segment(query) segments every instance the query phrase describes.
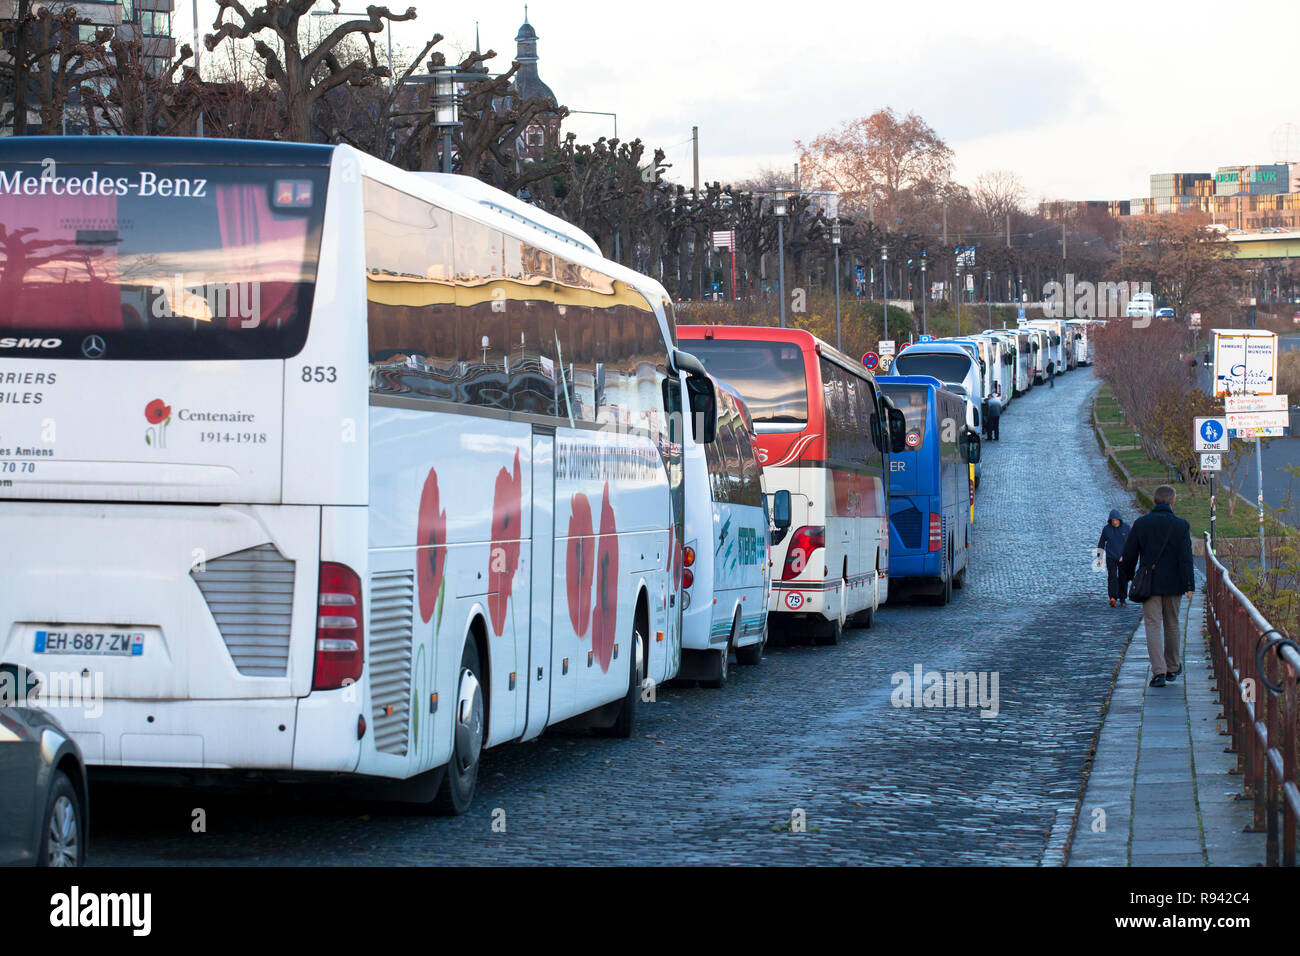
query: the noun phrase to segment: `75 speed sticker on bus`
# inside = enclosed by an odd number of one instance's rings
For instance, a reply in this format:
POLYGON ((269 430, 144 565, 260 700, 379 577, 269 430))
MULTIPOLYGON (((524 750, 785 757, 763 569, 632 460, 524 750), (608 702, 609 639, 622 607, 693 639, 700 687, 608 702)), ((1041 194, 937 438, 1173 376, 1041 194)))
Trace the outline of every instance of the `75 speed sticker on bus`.
POLYGON ((87 629, 45 629, 35 631, 34 654, 81 654, 131 656, 143 655, 144 634, 140 632, 110 631, 87 629))

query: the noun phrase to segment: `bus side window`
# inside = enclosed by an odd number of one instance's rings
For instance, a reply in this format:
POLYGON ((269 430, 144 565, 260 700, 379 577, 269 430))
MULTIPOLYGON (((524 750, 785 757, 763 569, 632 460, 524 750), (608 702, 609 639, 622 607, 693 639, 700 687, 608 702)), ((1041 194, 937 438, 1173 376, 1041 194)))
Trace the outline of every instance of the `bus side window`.
POLYGON ((461 390, 463 401, 473 405, 494 408, 508 408, 509 357, 511 349, 505 312, 493 306, 498 300, 493 294, 504 288, 504 237, 500 232, 468 218, 456 215, 453 219, 455 242, 455 297, 457 308, 456 322, 462 331, 462 358, 466 372, 461 390))
POLYGON ((704 446, 710 481, 711 497, 716 502, 725 502, 729 501, 730 488, 726 478, 725 463, 722 448, 722 434, 726 427, 725 422, 719 420, 715 441, 704 446))
POLYGON ((556 341, 553 267, 553 256, 511 236, 505 236, 505 283, 494 291, 494 307, 506 309, 509 344, 509 407, 514 411, 551 416, 568 413, 561 409, 557 411, 557 399, 561 399, 556 361, 556 341))
POLYGON ((760 476, 757 458, 750 433, 743 427, 738 427, 735 432, 740 451, 742 480, 740 488, 739 503, 754 506, 764 505, 764 499, 762 494, 760 476))
POLYGON ((368 333, 372 392, 420 395, 448 401, 459 401, 458 385, 463 368, 451 281, 453 266, 452 214, 396 190, 366 179, 364 190, 368 333))
POLYGON ((724 413, 720 406, 720 426, 718 434, 722 448, 725 479, 728 486, 727 500, 733 503, 741 503, 743 499, 742 489, 743 479, 739 440, 737 432, 743 429, 733 403, 727 400, 724 413))

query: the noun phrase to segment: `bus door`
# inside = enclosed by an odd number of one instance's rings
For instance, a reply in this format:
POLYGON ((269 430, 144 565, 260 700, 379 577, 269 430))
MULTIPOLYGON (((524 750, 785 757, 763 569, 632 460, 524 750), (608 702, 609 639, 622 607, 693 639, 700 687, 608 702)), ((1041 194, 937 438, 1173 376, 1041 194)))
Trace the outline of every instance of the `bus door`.
MULTIPOLYGON (((532 515, 531 538, 532 562, 532 595, 550 595, 554 578, 555 532, 555 435, 553 427, 535 426, 532 437, 532 515)), ((522 739, 527 740, 538 736, 547 726, 550 708, 552 631, 556 617, 553 613, 553 600, 532 600, 529 630, 527 664, 519 679, 525 684, 526 720, 522 739)))

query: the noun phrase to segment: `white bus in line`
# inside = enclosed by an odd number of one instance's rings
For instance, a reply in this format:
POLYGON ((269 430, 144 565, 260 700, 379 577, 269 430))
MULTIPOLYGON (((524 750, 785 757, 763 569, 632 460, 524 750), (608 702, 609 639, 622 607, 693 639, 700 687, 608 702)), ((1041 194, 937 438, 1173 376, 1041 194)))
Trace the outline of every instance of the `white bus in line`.
POLYGON ((450 177, 408 174, 347 147, 177 139, 26 137, 0 141, 0 217, 13 241, 0 249, 0 343, 0 429, 0 538, 23 543, 0 554, 0 659, 40 670, 102 674, 103 715, 59 714, 92 765, 183 771, 256 771, 271 778, 326 774, 393 785, 380 791, 462 813, 473 795, 481 748, 536 737, 548 726, 576 717, 625 737, 631 732, 641 681, 673 678, 680 660, 683 487, 680 402, 714 422, 714 388, 698 362, 676 349, 672 306, 658 283, 600 258, 584 235, 450 177))
POLYGON ((712 689, 725 686, 732 651, 741 665, 760 664, 768 637, 769 570, 771 563, 771 533, 753 424, 740 393, 716 379, 717 409, 716 440, 706 445, 696 442, 690 428, 685 460, 686 490, 686 523, 681 600, 683 611, 682 661, 678 680, 699 680, 712 689))

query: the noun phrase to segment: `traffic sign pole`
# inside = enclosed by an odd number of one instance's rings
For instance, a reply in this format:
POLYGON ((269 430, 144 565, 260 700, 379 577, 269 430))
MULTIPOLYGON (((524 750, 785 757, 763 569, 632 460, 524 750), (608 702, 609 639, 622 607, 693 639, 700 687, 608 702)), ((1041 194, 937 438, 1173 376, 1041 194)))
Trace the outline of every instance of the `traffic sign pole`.
POLYGON ((1210 543, 1212 551, 1217 549, 1216 507, 1215 489, 1214 480, 1214 474, 1210 472, 1210 497, 1209 501, 1210 513, 1210 543))
POLYGON ((1264 498, 1263 494, 1261 441, 1259 437, 1255 437, 1255 464, 1257 475, 1257 494, 1259 514, 1259 531, 1260 553, 1261 573, 1267 572, 1267 562, 1265 548, 1264 523, 1264 498))

